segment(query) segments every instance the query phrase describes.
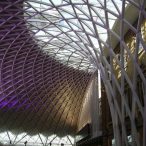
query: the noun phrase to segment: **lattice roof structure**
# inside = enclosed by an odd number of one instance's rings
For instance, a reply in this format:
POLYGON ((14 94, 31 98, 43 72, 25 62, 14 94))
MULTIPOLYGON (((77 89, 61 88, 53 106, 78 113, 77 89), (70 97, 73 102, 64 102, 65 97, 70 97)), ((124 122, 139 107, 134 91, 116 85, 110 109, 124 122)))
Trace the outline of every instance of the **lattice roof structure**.
MULTIPOLYGON (((111 113, 115 110, 118 117, 123 118, 120 112, 120 107, 116 102, 114 96, 116 91, 120 94, 123 107, 131 119, 132 115, 124 99, 124 83, 127 82, 135 98, 133 102, 137 105, 144 119, 144 111, 137 94, 134 90, 134 86, 136 78, 131 81, 131 77, 129 72, 124 61, 125 54, 130 58, 132 63, 136 63, 133 68, 135 77, 137 73, 143 81, 144 86, 146 82, 141 67, 134 58, 139 53, 140 43, 145 53, 145 39, 141 29, 142 20, 146 17, 144 0, 56 0, 1 0, 0 3, 0 118, 0 132, 11 131, 16 134, 26 132, 31 135, 41 133, 48 136, 54 134, 61 136, 68 135, 74 135, 76 131, 82 106, 85 97, 85 93, 92 75, 95 71, 100 70, 101 78, 106 87, 111 113), (128 51, 129 47, 125 41, 124 36, 130 29, 135 37, 136 50, 134 54, 128 51), (119 73, 114 67, 113 61, 120 69, 119 73), (120 53, 116 53, 115 48, 119 47, 120 53), (132 18, 129 14, 133 14, 132 18), (134 25, 137 20, 139 22, 134 25)), ((113 116, 114 134, 118 136, 118 130, 116 130, 116 122, 113 116)), ((119 137, 116 137, 116 143, 119 143, 119 137)), ((124 127, 123 123, 119 119, 119 123, 124 127)), ((134 123, 132 128, 135 129, 134 123)), ((138 145, 138 140, 135 141, 138 145)), ((133 135, 137 132, 135 130, 133 135)))
POLYGON ((3 22, 1 24, 1 47, 0 51, 1 57, 1 95, 0 102, 1 116, 0 123, 2 129, 13 130, 18 132, 22 131, 27 132, 31 134, 39 133, 50 134, 56 133, 64 136, 65 130, 69 134, 73 134, 75 131, 80 109, 81 104, 83 99, 85 90, 89 81, 90 75, 87 71, 78 70, 71 67, 68 67, 64 64, 56 60, 51 56, 42 51, 41 46, 37 45, 36 41, 33 35, 29 33, 32 31, 27 29, 27 23, 25 20, 25 15, 27 11, 23 10, 25 9, 24 1, 1 1, 0 5, 3 8, 1 12, 1 17, 3 22), (59 133, 56 131, 60 131, 59 133))

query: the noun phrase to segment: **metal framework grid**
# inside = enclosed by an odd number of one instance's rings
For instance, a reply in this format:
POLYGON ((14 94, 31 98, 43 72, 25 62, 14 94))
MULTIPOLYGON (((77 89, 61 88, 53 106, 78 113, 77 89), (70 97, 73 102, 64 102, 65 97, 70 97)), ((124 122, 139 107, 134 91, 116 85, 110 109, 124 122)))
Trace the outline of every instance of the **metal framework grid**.
POLYGON ((30 135, 40 133, 50 135, 55 133, 61 136, 69 134, 73 135, 76 129, 80 108, 84 95, 85 90, 87 85, 90 78, 90 74, 86 71, 78 70, 60 63, 42 51, 36 44, 33 40, 33 36, 30 35, 24 20, 24 8, 23 10, 24 1, 20 0, 17 1, 13 0, 7 1, 3 0, 5 1, 0 1, 1 10, 0 15, 1 20, 0 29, 0 57, 1 63, 0 69, 1 73, 0 80, 0 92, 1 90, 0 99, 0 126, 1 131, 9 130, 17 133, 26 132, 30 135))
POLYGON ((0 3, 0 23, 0 43, 1 77, 0 114, 1 114, 0 125, 4 130, 21 128, 18 130, 32 131, 35 133, 49 133, 66 134, 73 133, 76 129, 80 107, 82 103, 84 95, 90 76, 88 72, 92 72, 96 69, 100 71, 101 77, 105 87, 111 112, 113 127, 115 142, 116 146, 128 145, 128 135, 125 123, 125 115, 129 115, 132 140, 132 146, 141 146, 135 121, 137 110, 141 116, 143 124, 143 146, 146 146, 146 92, 146 79, 139 61, 139 51, 142 46, 144 54, 146 50, 146 41, 141 29, 141 24, 146 17, 145 6, 145 0, 117 0, 65 0, 61 1, 51 0, 39 0, 35 1, 31 0, 1 0, 0 3), (135 38, 135 48, 133 54, 131 51, 124 38, 125 34, 127 30, 131 30, 134 34, 135 38), (140 98, 137 92, 137 78, 140 78, 144 88, 144 105, 140 102, 140 98), (125 54, 130 59, 133 64, 133 74, 129 77, 125 67, 125 54), (125 84, 128 85, 132 95, 132 107, 128 106, 125 93, 125 84), (116 77, 113 59, 119 67, 120 73, 120 78, 116 77), (120 47, 119 58, 114 50, 118 42, 120 47), (132 14, 137 22, 135 27, 134 19, 127 17, 132 14), (116 19, 117 26, 113 29, 111 29, 116 19), (131 13, 127 13, 129 8, 131 13), (120 105, 118 102, 120 98, 120 105), (64 130, 62 133, 62 126, 64 130))

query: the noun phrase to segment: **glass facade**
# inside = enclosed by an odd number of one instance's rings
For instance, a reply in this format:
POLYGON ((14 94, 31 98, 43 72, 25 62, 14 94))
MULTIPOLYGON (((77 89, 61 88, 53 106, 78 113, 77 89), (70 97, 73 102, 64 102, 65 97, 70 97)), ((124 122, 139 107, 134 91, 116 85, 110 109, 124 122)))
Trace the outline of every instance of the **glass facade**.
POLYGON ((20 146, 25 144, 25 142, 27 146, 51 146, 49 145, 54 146, 61 146, 59 145, 64 144, 64 146, 70 146, 74 145, 74 138, 70 136, 69 135, 64 137, 60 137, 56 135, 47 136, 47 137, 41 134, 33 135, 34 136, 29 135, 26 133, 15 134, 9 131, 5 132, 1 132, 0 135, 0 140, 1 144, 8 145, 13 145, 18 146, 16 145, 20 146))

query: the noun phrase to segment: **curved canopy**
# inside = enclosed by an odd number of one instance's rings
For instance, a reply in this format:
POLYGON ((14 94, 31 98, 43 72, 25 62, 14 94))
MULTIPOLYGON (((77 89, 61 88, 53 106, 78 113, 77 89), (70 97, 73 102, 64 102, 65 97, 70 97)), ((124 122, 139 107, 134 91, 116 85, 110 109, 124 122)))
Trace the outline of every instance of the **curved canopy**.
POLYGON ((121 10, 121 6, 122 2, 120 1, 116 2, 109 0, 106 2, 108 14, 108 18, 105 18, 105 4, 104 0, 101 1, 97 0, 49 0, 38 0, 34 1, 32 0, 28 0, 24 2, 24 18, 26 21, 27 27, 34 38, 36 42, 44 52, 55 58, 55 59, 60 61, 64 64, 81 70, 87 70, 91 71, 95 70, 96 60, 97 55, 101 54, 100 47, 103 47, 105 45, 101 41, 105 42, 107 38, 107 28, 106 19, 108 19, 110 25, 109 28, 111 29, 121 10))
POLYGON ((74 134, 76 130, 80 112, 84 98, 84 94, 92 73, 98 68, 98 65, 103 61, 105 65, 108 61, 104 55, 105 48, 112 49, 116 48, 111 43, 111 37, 115 37, 119 41, 123 31, 118 32, 112 28, 114 24, 115 20, 122 18, 127 26, 123 27, 132 28, 131 24, 124 17, 124 11, 128 4, 133 5, 136 10, 138 6, 137 1, 128 0, 124 1, 120 0, 42 0, 1 0, 0 3, 0 118, 0 130, 3 131, 9 130, 17 133, 26 132, 30 134, 35 134, 42 133, 47 135, 56 134, 61 135, 74 134), (102 60, 100 60, 100 56, 102 56, 102 60))
POLYGON ((90 73, 87 71, 79 70, 65 65, 56 60, 50 55, 43 52, 41 46, 36 43, 35 37, 31 34, 31 30, 28 30, 27 25, 28 22, 24 21, 25 16, 27 11, 24 12, 25 6, 23 0, 5 1, 5 0, 0 3, 2 7, 1 16, 3 21, 0 28, 0 46, 1 44, 0 53, 1 64, 0 69, 1 73, 0 86, 0 130, 4 131, 8 130, 17 133, 26 132, 31 135, 41 133, 47 135, 57 134, 61 136, 69 134, 72 135, 75 133, 78 119, 82 102, 84 97, 84 93, 88 84, 90 77, 90 73))

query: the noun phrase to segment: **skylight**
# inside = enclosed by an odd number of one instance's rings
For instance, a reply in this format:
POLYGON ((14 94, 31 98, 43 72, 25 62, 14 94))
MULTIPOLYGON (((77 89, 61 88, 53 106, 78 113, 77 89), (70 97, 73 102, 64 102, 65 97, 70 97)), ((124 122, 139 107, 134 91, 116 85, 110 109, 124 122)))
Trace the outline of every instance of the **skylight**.
POLYGON ((107 34, 107 28, 112 29, 114 23, 118 18, 120 14, 122 7, 122 1, 118 0, 69 0, 29 0, 24 2, 25 16, 26 21, 27 21, 30 32, 34 33, 35 39, 39 46, 41 44, 40 48, 51 56, 65 64, 66 64, 75 68, 88 70, 93 70, 96 63, 95 59, 96 55, 100 55, 101 50, 104 45, 103 44, 107 39, 108 35, 107 34), (74 64, 71 59, 74 55, 74 64), (108 9, 105 12, 105 6, 108 9), (99 44, 100 41, 101 47, 99 44))

